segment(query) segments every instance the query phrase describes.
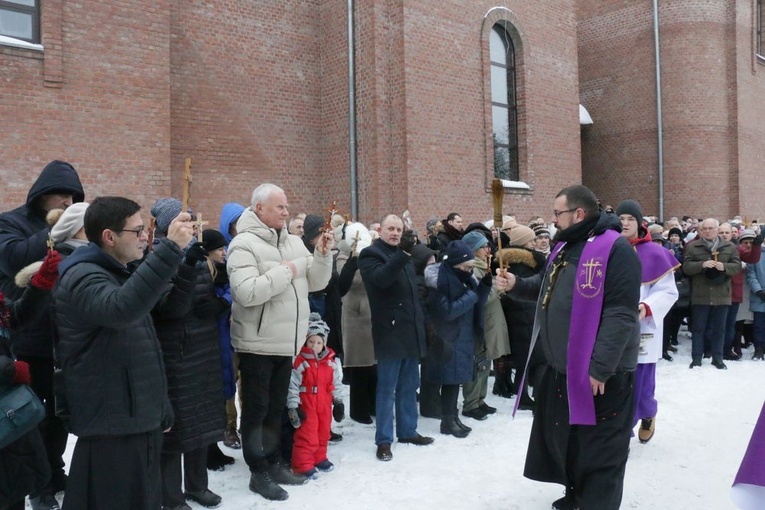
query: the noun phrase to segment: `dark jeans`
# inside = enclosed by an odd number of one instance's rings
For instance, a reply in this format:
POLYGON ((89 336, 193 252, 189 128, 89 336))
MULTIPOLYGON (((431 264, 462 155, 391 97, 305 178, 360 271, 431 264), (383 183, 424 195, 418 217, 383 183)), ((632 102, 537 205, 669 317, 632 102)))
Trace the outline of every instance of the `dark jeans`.
POLYGON ((280 433, 283 413, 285 408, 291 373, 291 356, 272 356, 247 353, 239 353, 239 368, 241 376, 241 394, 242 406, 241 421, 242 447, 245 461, 252 472, 266 471, 269 465, 282 462, 280 447, 280 433))
POLYGON ((692 323, 692 356, 694 360, 701 360, 704 354, 705 338, 708 337, 708 344, 711 349, 713 359, 718 360, 722 360, 723 354, 724 334, 725 322, 729 306, 725 305, 712 306, 710 305, 692 305, 693 322, 692 323))
POLYGON ((162 501, 163 507, 181 507, 185 502, 184 490, 191 492, 199 492, 208 488, 207 458, 207 446, 184 453, 162 453, 161 458, 162 484, 162 501), (183 475, 181 470, 183 464, 183 475))
POLYGON ((761 349, 765 347, 765 312, 753 312, 754 321, 753 330, 753 341, 755 348, 759 348, 761 349))
POLYGON ((38 426, 45 446, 52 476, 49 486, 41 492, 54 493, 65 489, 64 484, 65 477, 64 470, 65 463, 63 458, 68 438, 68 432, 64 426, 62 420, 55 415, 55 403, 53 389, 53 383, 54 363, 52 359, 40 357, 19 357, 19 360, 29 363, 32 389, 45 406, 46 416, 38 426))

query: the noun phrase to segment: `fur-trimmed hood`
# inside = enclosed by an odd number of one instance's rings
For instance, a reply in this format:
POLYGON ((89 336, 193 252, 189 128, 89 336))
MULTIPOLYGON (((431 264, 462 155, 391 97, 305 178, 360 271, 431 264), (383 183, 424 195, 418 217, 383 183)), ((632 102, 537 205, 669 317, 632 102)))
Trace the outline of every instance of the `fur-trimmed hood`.
POLYGON ((546 259, 544 255, 540 253, 530 249, 519 247, 503 248, 499 254, 505 266, 508 266, 516 264, 523 264, 537 271, 539 271, 544 264, 546 259))

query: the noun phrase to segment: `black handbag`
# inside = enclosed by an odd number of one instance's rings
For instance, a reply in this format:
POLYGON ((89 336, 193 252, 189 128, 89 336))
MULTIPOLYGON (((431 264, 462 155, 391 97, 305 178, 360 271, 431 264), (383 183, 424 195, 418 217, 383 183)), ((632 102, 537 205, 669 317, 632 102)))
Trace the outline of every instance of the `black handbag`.
POLYGON ((0 449, 5 447, 36 427, 45 418, 45 410, 42 403, 29 386, 21 384, 6 387, 0 394, 0 449))

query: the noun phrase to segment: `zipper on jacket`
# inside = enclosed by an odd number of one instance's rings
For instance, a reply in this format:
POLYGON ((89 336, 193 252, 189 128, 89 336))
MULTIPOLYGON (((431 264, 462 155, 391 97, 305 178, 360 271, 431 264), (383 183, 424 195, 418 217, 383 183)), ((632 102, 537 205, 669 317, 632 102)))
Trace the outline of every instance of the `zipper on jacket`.
POLYGON ((294 338, 295 336, 294 347, 294 355, 298 355, 300 348, 299 350, 298 341, 299 341, 297 333, 298 333, 299 326, 300 304, 296 289, 293 283, 291 281, 290 285, 292 286, 295 297, 297 309, 295 327, 295 331, 294 338))

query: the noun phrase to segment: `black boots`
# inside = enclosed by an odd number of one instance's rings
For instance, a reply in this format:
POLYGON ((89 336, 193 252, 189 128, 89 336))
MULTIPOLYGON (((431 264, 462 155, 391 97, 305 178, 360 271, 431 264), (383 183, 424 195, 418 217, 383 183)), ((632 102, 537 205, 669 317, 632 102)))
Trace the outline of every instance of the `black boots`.
POLYGON ((440 431, 442 434, 451 435, 457 438, 464 438, 468 436, 470 432, 469 430, 466 430, 457 423, 455 415, 447 415, 442 417, 440 427, 440 431))

